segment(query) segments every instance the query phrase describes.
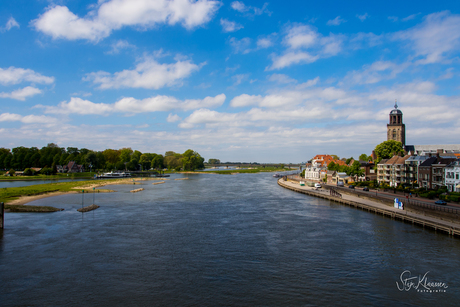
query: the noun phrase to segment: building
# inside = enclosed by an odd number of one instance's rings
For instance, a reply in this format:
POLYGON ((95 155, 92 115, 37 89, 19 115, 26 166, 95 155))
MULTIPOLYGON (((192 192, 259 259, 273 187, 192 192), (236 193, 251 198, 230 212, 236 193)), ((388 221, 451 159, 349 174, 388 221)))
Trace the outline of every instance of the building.
POLYGON ((414 185, 418 184, 418 175, 419 165, 429 158, 428 156, 421 156, 411 155, 405 162, 405 170, 406 184, 414 185))
POLYGON ((454 157, 442 157, 438 152, 435 157, 430 155, 424 162, 419 165, 418 175, 418 179, 419 187, 430 189, 437 189, 445 185, 445 167, 457 159, 454 157))
POLYGON ((460 159, 457 160, 452 162, 448 165, 445 168, 445 185, 446 185, 449 192, 460 192, 460 159))
POLYGON ((403 114, 398 108, 398 106, 396 102, 395 103, 394 109, 390 112, 389 117, 389 124, 387 124, 387 140, 393 140, 399 142, 401 142, 403 147, 405 147, 405 125, 403 122, 403 114))
POLYGON ((407 155, 402 157, 396 155, 389 159, 385 159, 381 161, 378 165, 378 179, 379 184, 386 184, 392 187, 397 187, 402 184, 406 184, 405 169, 405 161, 411 156, 407 155))

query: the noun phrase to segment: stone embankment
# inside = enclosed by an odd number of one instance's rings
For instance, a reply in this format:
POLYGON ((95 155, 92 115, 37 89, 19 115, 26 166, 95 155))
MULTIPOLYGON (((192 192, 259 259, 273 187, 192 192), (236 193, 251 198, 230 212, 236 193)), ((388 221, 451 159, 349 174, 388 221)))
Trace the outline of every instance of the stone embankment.
POLYGON ((91 211, 96 209, 100 207, 100 206, 93 204, 82 208, 80 208, 76 210, 83 213, 84 212, 86 212, 91 211))
POLYGON ((140 189, 136 189, 129 191, 132 193, 134 193, 139 192, 144 190, 144 188, 138 188, 140 189))
POLYGON ((388 204, 388 200, 377 201, 369 199, 366 199, 347 194, 342 194, 321 189, 317 190, 311 187, 301 186, 296 182, 286 181, 282 178, 280 178, 277 183, 283 187, 299 193, 321 198, 336 202, 345 205, 377 214, 397 220, 432 229, 436 231, 441 231, 450 235, 460 237, 460 224, 443 220, 404 210, 397 209, 388 204))

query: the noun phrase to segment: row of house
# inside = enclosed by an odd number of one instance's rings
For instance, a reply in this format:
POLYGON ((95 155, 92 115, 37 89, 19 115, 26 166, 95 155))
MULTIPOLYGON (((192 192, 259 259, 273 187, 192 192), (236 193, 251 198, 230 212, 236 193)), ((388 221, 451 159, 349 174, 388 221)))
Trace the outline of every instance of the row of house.
POLYGON ((425 155, 415 155, 415 153, 410 154, 403 157, 395 156, 389 159, 381 160, 377 167, 377 179, 380 184, 386 184, 392 187, 398 187, 399 185, 410 186, 418 185, 420 187, 431 189, 437 189, 445 185, 450 192, 460 192, 460 153, 452 153, 439 149, 435 154, 429 153, 425 155))
MULTIPOLYGON (((374 171, 374 163, 367 161, 359 161, 361 168, 363 171, 363 176, 357 177, 353 176, 349 176, 345 173, 333 171, 327 169, 328 165, 332 162, 338 165, 347 165, 344 160, 335 159, 330 155, 316 155, 312 160, 306 163, 305 174, 305 179, 310 181, 321 182, 326 182, 329 184, 337 184, 340 182, 347 183, 357 181, 367 181, 376 179, 376 175, 374 171)), ((348 164, 349 167, 356 161, 352 159, 348 164)))

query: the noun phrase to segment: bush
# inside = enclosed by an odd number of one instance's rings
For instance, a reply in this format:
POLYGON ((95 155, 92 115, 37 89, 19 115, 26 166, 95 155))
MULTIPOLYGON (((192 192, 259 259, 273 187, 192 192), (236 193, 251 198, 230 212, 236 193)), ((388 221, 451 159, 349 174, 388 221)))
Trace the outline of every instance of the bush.
POLYGON ((10 169, 9 171, 9 175, 12 176, 14 176, 15 172, 15 170, 14 169, 10 169))
POLYGON ((52 169, 48 167, 44 167, 46 168, 41 168, 43 169, 39 172, 42 174, 48 175, 52 174, 52 169))
POLYGON ((23 173, 25 176, 29 176, 33 175, 34 172, 29 168, 26 168, 23 173))

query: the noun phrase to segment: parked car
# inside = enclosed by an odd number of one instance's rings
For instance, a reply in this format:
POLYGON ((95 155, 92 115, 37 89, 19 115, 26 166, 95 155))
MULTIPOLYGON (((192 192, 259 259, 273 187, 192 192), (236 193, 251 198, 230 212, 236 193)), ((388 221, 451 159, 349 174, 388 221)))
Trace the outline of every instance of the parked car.
POLYGON ((364 187, 363 190, 364 191, 369 191, 369 188, 368 187, 364 187))
POLYGON ((443 200, 437 200, 435 203, 435 204, 440 205, 447 205, 447 202, 443 200))
POLYGON ((342 181, 338 181, 340 182, 337 182, 337 186, 340 187, 344 187, 344 183, 342 181))
POLYGON ((349 185, 348 188, 353 189, 355 189, 354 185, 349 185))
POLYGON ((315 183, 314 187, 317 188, 321 188, 321 184, 319 183, 315 183))

